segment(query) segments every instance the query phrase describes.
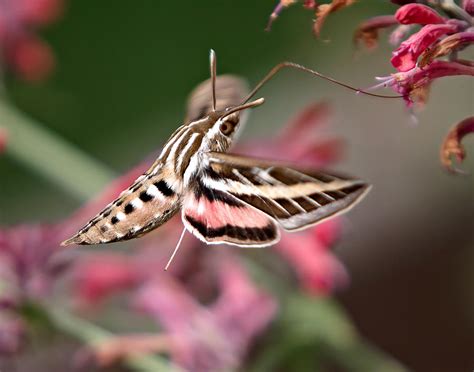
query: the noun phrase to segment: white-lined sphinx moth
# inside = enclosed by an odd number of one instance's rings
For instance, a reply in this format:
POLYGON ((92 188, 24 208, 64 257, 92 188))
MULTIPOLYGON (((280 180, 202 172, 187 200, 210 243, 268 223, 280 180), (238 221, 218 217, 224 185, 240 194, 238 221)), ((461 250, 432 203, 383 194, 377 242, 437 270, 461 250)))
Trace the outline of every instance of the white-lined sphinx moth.
POLYGON ((62 243, 63 245, 108 243, 136 238, 160 226, 181 210, 183 222, 186 230, 208 244, 226 243, 244 247, 260 247, 275 244, 279 239, 279 226, 288 231, 303 229, 346 211, 358 202, 371 187, 362 181, 333 173, 306 169, 226 153, 231 145, 244 120, 241 114, 243 110, 261 105, 265 99, 251 100, 260 88, 283 67, 290 67, 305 71, 349 88, 353 88, 301 66, 287 62, 278 65, 242 100, 246 92, 245 85, 240 79, 230 76, 217 77, 215 53, 211 50, 211 79, 197 87, 189 102, 186 123, 178 128, 167 141, 155 163, 114 201, 107 206, 75 235, 62 243))

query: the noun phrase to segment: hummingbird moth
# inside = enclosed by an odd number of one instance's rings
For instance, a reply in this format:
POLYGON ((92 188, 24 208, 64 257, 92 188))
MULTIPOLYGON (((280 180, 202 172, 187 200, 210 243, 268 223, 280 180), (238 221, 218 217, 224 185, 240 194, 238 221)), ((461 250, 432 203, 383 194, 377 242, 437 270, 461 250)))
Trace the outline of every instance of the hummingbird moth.
POLYGON ((109 243, 137 238, 162 225, 180 211, 184 227, 183 233, 170 261, 176 252, 186 230, 207 244, 229 244, 241 247, 263 247, 272 245, 278 242, 280 235, 279 226, 288 232, 307 228, 350 209, 368 192, 370 186, 364 181, 335 173, 309 169, 227 153, 244 121, 244 110, 264 104, 264 98, 252 99, 262 86, 284 67, 296 68, 352 89, 356 89, 324 76, 317 72, 289 62, 282 63, 273 68, 255 88, 245 96, 245 87, 240 79, 230 76, 216 77, 216 54, 211 49, 210 56, 211 78, 196 89, 189 102, 187 120, 170 137, 154 164, 114 201, 107 206, 72 237, 61 245, 109 243))

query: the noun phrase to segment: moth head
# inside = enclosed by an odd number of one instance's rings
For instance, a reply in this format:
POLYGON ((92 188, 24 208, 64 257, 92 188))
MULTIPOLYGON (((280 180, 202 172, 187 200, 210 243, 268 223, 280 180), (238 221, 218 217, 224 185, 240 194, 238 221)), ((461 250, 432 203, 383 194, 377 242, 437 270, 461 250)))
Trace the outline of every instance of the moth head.
POLYGON ((229 148, 239 131, 239 125, 241 121, 241 116, 246 114, 240 112, 263 104, 264 100, 265 99, 261 98, 260 99, 240 105, 227 108, 221 111, 214 111, 209 114, 209 118, 213 124, 210 128, 207 134, 209 144, 209 148, 213 151, 225 151, 229 148))

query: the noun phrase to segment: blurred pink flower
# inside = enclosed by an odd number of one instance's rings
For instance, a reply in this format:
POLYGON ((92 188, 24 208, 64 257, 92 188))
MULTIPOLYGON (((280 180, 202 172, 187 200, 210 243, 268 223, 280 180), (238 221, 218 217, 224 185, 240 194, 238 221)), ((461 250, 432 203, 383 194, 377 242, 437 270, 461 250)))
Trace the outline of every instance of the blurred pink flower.
POLYGON ((425 5, 421 4, 415 4, 411 3, 413 4, 408 4, 401 7, 396 11, 395 16, 396 20, 401 24, 418 24, 423 25, 444 23, 445 21, 436 11, 429 7, 425 5))
POLYGON ((462 0, 462 6, 465 11, 472 16, 474 16, 474 0, 462 0))
MULTIPOLYGON (((50 295, 57 278, 72 266, 72 256, 63 251, 59 244, 67 236, 74 232, 91 213, 96 212, 111 198, 118 195, 125 187, 129 185, 132 179, 119 178, 108 187, 105 194, 100 196, 81 209, 68 219, 57 224, 25 224, 8 227, 0 227, 0 317, 1 321, 0 332, 0 341, 8 340, 8 344, 4 345, 0 342, 0 353, 17 351, 21 344, 20 339, 14 340, 25 333, 19 329, 25 324, 21 321, 19 310, 26 303, 44 299, 50 295), (17 345, 15 351, 12 345, 17 345), (12 324, 8 324, 10 320, 12 324)), ((126 177, 137 177, 144 169, 133 169, 126 177)))
POLYGON ((8 140, 8 133, 6 129, 2 128, 0 128, 0 156, 6 149, 7 144, 8 140))
POLYGON ((250 344, 268 325, 275 315, 276 307, 275 301, 271 296, 256 288, 236 259, 224 254, 220 256, 217 265, 220 278, 218 298, 208 308, 200 304, 186 291, 184 287, 167 275, 162 276, 144 286, 138 293, 135 300, 135 306, 145 313, 156 319, 164 331, 167 339, 171 340, 170 351, 172 360, 187 371, 207 371, 236 370, 241 363, 250 344))
POLYGON ((67 260, 61 259, 53 259, 52 255, 59 247, 58 235, 59 231, 57 227, 42 225, 20 225, 14 227, 0 229, 0 353, 10 353, 17 352, 20 348, 22 339, 25 332, 24 327, 25 325, 20 316, 19 311, 24 304, 41 299, 50 294, 55 280, 64 270, 68 264, 67 260))
POLYGON ((4 0, 0 2, 0 53, 2 68, 9 68, 25 80, 32 81, 37 81, 43 79, 49 75, 54 68, 55 64, 54 56, 49 46, 34 34, 37 29, 54 21, 62 14, 64 4, 64 0, 4 0))
POLYGON ((78 262, 74 268, 74 282, 78 299, 88 305, 96 304, 105 297, 117 292, 133 287, 139 282, 140 278, 139 272, 135 265, 131 264, 130 258, 125 255, 101 253, 103 254, 92 255, 78 262))
POLYGON ((25 336, 25 325, 20 317, 13 312, 3 310, 0 313, 0 355, 8 355, 13 354, 17 352, 21 349, 23 340, 25 336))
POLYGON ((334 235, 339 235, 340 225, 337 220, 330 220, 307 232, 301 232, 290 234, 283 234, 280 243, 277 247, 278 251, 290 264, 294 268, 299 279, 304 289, 309 293, 315 295, 323 295, 332 293, 335 290, 345 287, 349 281, 349 277, 347 272, 341 262, 330 252, 330 248, 334 241, 334 235))

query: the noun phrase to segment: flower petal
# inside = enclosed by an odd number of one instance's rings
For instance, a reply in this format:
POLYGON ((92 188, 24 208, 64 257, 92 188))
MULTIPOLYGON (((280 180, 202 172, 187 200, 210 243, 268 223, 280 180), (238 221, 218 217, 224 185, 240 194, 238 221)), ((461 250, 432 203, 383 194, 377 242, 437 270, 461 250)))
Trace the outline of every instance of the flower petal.
POLYGON ((423 25, 445 23, 444 19, 433 9, 428 6, 421 4, 408 4, 401 7, 395 12, 395 17, 400 24, 418 24, 423 25))
POLYGON ((270 31, 273 23, 278 17, 283 10, 283 9, 292 5, 297 1, 295 0, 279 0, 278 3, 272 12, 270 16, 265 31, 270 31))
POLYGON ((400 71, 408 71, 415 67, 418 57, 432 44, 443 35, 454 33, 458 30, 458 25, 452 24, 429 24, 424 27, 405 41, 393 52, 393 56, 391 60, 392 65, 400 71))
POLYGON ((393 74, 388 83, 396 92, 404 96, 407 104, 409 106, 413 105, 413 103, 424 103, 430 85, 432 81, 438 78, 450 76, 458 76, 462 75, 469 76, 474 76, 474 66, 458 62, 451 62, 435 60, 424 68, 416 67, 409 71, 393 74))
POLYGON ((424 67, 430 63, 435 59, 444 56, 448 55, 454 52, 462 49, 470 44, 474 42, 474 31, 465 31, 467 32, 462 32, 451 35, 443 39, 431 48, 424 51, 420 58, 419 67, 424 67))
POLYGON ((447 134, 441 146, 440 157, 441 163, 446 170, 452 173, 464 173, 464 172, 453 167, 452 157, 459 163, 462 163, 465 158, 466 154, 464 147, 461 142, 465 135, 474 132, 474 115, 454 125, 447 134))
POLYGON ((363 22, 359 25, 354 33, 353 40, 356 45, 360 42, 364 44, 367 49, 373 49, 377 46, 378 40, 378 33, 380 29, 387 28, 397 24, 397 21, 394 16, 390 15, 386 15, 384 16, 379 16, 371 18, 363 22))
POLYGON ((332 0, 331 4, 323 4, 318 6, 316 12, 316 18, 313 27, 313 31, 316 36, 319 37, 322 28, 326 19, 330 14, 353 4, 355 0, 332 0))

